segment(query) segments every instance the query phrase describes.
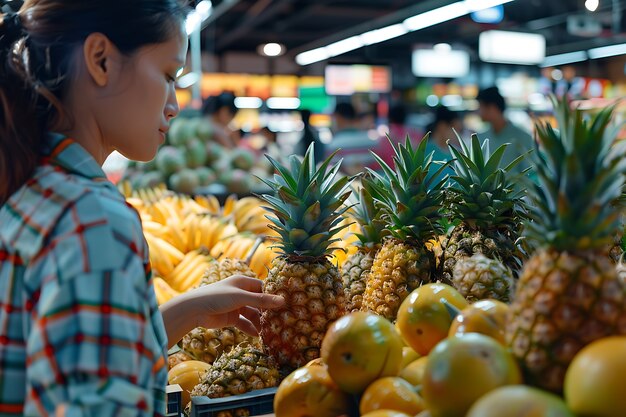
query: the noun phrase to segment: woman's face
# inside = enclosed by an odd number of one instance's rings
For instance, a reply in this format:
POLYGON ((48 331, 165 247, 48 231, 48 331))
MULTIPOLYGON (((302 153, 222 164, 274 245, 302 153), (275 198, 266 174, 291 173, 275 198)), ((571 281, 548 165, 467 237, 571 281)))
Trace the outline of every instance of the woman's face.
POLYGON ((181 28, 168 40, 162 43, 142 47, 131 56, 112 62, 111 66, 117 66, 110 86, 100 99, 98 121, 105 147, 110 151, 116 150, 131 160, 147 161, 153 159, 160 145, 164 143, 171 119, 178 114, 179 108, 175 93, 175 81, 178 71, 184 66, 187 50, 187 38, 181 28))

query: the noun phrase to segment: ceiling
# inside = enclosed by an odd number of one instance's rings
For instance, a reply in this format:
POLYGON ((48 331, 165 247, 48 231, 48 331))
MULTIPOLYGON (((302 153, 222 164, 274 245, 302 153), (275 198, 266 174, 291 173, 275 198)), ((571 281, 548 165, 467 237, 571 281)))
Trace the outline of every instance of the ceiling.
MULTIPOLYGON (((448 0, 225 0, 213 0, 213 14, 202 33, 204 50, 219 55, 234 51, 243 52, 255 52, 258 45, 267 42, 280 42, 286 46, 288 56, 293 57, 298 53, 374 29, 401 22, 409 17, 453 2, 448 0)), ((477 50, 478 34, 487 29, 504 29, 536 32, 544 34, 547 40, 548 54, 558 53, 606 44, 622 37, 626 23, 624 12, 626 8, 626 0, 601 0, 597 12, 589 13, 584 7, 584 0, 517 0, 504 5, 504 20, 498 25, 477 24, 467 16, 347 53, 340 58, 356 62, 367 62, 388 60, 400 55, 407 55, 414 45, 444 42, 464 45, 471 50, 477 50), (590 15, 602 23, 602 33, 598 36, 589 37, 572 35, 567 29, 567 17, 574 15, 590 15)))

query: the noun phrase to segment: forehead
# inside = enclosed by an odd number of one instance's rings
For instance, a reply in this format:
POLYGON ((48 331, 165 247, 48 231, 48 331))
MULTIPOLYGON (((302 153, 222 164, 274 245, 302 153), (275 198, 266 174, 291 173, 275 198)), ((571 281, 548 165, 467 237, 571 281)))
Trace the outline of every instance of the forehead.
POLYGON ((185 64, 187 51, 188 39, 186 35, 181 31, 172 31, 172 34, 164 41, 160 43, 147 46, 138 54, 144 58, 151 59, 172 61, 173 63, 177 63, 181 66, 185 64))

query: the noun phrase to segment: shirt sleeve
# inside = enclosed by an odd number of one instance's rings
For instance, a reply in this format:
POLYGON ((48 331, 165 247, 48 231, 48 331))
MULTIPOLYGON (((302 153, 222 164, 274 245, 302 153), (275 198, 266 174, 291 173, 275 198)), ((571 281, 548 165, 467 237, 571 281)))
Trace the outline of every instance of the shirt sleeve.
POLYGON ((146 416, 161 415, 165 409, 165 381, 163 375, 167 370, 162 349, 165 343, 164 332, 150 283, 150 271, 145 262, 145 247, 140 228, 132 219, 133 212, 118 205, 109 206, 98 198, 89 195, 70 208, 61 220, 48 245, 48 253, 42 254, 40 263, 30 272, 42 276, 38 299, 33 311, 27 343, 27 386, 26 415, 53 415, 58 405, 65 404, 67 417, 99 416, 146 416))

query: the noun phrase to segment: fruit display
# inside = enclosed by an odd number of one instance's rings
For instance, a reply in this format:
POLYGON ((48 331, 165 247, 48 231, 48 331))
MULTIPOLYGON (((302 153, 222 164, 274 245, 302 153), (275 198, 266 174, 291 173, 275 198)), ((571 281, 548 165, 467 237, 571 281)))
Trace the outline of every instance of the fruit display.
MULTIPOLYGON (((409 139, 395 146, 394 167, 381 163, 381 172, 369 171, 355 178, 343 177, 331 159, 316 161, 311 147, 303 159, 292 155, 286 164, 268 157, 274 176, 264 182, 271 191, 259 197, 229 197, 222 206, 214 197, 178 195, 160 188, 126 193, 142 219, 155 275, 154 287, 161 302, 202 285, 212 285, 235 273, 264 279, 263 292, 284 296, 285 306, 261 312, 259 338, 251 337, 234 328, 192 330, 179 344, 181 351, 169 356, 172 378, 182 382, 188 395, 220 398, 277 386, 273 407, 275 417, 407 417, 517 417, 522 416, 625 417, 626 333, 626 265, 612 263, 609 250, 621 226, 623 205, 618 204, 626 178, 626 142, 617 142, 610 124, 611 108, 590 118, 563 102, 554 102, 560 127, 537 126, 541 147, 531 155, 539 183, 513 176, 510 167, 499 166, 506 146, 492 151, 475 136, 457 149, 451 146, 453 175, 441 177, 447 166, 433 161, 433 154, 427 152, 428 135, 416 146, 409 139)), ((249 415, 248 410, 239 409, 222 415, 249 415)))
POLYGON ((124 178, 136 189, 152 188, 164 184, 173 191, 186 194, 194 194, 208 189, 218 193, 235 193, 241 195, 265 189, 260 179, 269 177, 272 173, 272 167, 265 159, 251 150, 241 148, 231 149, 224 148, 213 140, 213 130, 210 119, 199 117, 192 118, 177 118, 172 122, 165 145, 160 148, 154 160, 146 163, 130 163, 124 178))
POLYGON ((265 282, 264 293, 282 295, 287 303, 281 309, 264 311, 261 317, 260 337, 270 353, 283 369, 296 368, 320 356, 319 352, 323 336, 328 326, 346 312, 346 304, 343 286, 338 268, 327 259, 333 249, 333 244, 339 240, 333 236, 346 225, 339 224, 348 208, 342 204, 350 195, 350 180, 346 177, 336 178, 340 162, 330 167, 331 157, 317 165, 311 145, 301 162, 296 156, 290 156, 290 166, 284 166, 269 157, 277 172, 273 181, 267 181, 275 195, 262 195, 270 211, 271 228, 278 234, 274 244, 279 254, 274 260, 265 282))
POLYGON ((373 196, 374 191, 374 184, 378 180, 374 177, 364 177, 361 181, 361 190, 357 193, 358 197, 357 202, 351 213, 354 220, 360 227, 360 232, 354 233, 358 240, 354 246, 358 248, 356 252, 350 255, 343 264, 341 272, 347 303, 347 310, 351 312, 361 310, 363 298, 368 277, 376 255, 380 249, 383 238, 389 234, 382 219, 382 211, 379 205, 375 204, 373 196))
POLYGON ((538 249, 525 264, 511 308, 512 317, 507 327, 507 340, 516 356, 522 364, 528 382, 558 392, 562 390, 566 371, 575 354, 594 340, 613 335, 626 334, 626 289, 607 253, 615 232, 620 229, 620 209, 616 203, 624 183, 626 141, 614 142, 615 136, 610 127, 612 108, 608 108, 586 121, 582 112, 563 103, 555 105, 559 131, 548 125, 538 125, 537 130, 546 158, 533 158, 539 182, 529 188, 531 221, 526 222, 526 234, 538 249))
MULTIPOLYGON (((444 282, 452 283, 455 266, 459 261, 478 253, 502 262, 515 273, 519 272, 523 256, 516 242, 520 236, 520 222, 525 216, 522 187, 516 186, 515 182, 520 179, 510 172, 525 156, 522 155, 506 167, 501 167, 501 161, 508 144, 504 144, 490 153, 489 141, 485 140, 481 145, 478 136, 473 134, 469 146, 459 138, 460 150, 449 144, 450 153, 455 159, 452 165, 454 172, 451 178, 451 184, 446 190, 446 204, 451 216, 451 221, 458 224, 453 228, 444 244, 443 275, 444 282)), ((485 298, 482 293, 486 291, 494 291, 493 287, 499 285, 499 282, 489 283, 483 282, 479 287, 486 287, 474 296, 478 299, 485 298)), ((473 267, 470 262, 459 265, 461 275, 471 271, 473 267)), ((494 268, 492 275, 495 279, 500 273, 497 264, 486 266, 494 268)), ((471 289, 473 285, 465 283, 466 288, 471 289)), ((473 280, 480 277, 473 275, 473 280)))
POLYGON ((424 245, 443 231, 438 221, 442 218, 443 192, 444 181, 438 179, 439 174, 445 169, 446 165, 441 166, 434 164, 432 155, 426 152, 428 137, 424 138, 415 149, 408 136, 404 144, 400 143, 394 147, 396 162, 393 169, 377 156, 383 173, 372 173, 379 180, 372 185, 373 195, 380 206, 391 236, 386 239, 374 258, 363 298, 363 308, 381 315, 389 319, 395 318, 398 308, 411 291, 421 285, 436 280, 434 253, 424 245))

